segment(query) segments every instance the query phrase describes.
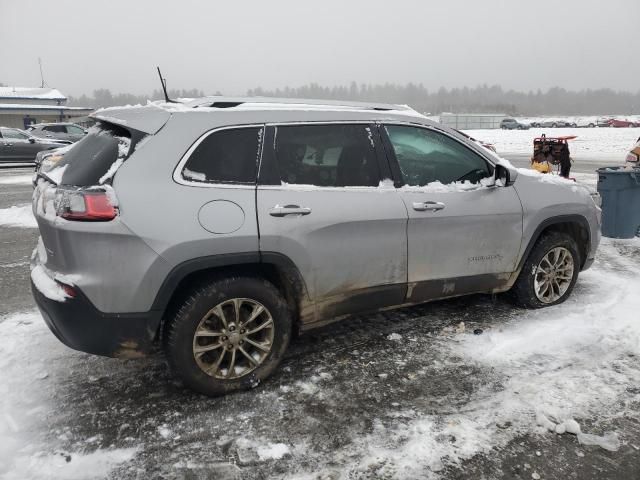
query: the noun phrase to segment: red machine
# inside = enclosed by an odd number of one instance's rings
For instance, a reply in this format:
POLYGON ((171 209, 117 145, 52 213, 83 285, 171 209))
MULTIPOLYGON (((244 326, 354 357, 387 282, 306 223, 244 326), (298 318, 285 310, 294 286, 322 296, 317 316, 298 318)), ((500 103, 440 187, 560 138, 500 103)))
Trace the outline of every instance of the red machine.
POLYGON ((543 173, 550 173, 552 170, 552 166, 558 166, 559 174, 568 179, 571 166, 571 159, 569 149, 568 141, 578 137, 574 135, 570 136, 548 137, 544 134, 539 137, 536 137, 533 142, 533 154, 531 158, 532 168, 543 173))

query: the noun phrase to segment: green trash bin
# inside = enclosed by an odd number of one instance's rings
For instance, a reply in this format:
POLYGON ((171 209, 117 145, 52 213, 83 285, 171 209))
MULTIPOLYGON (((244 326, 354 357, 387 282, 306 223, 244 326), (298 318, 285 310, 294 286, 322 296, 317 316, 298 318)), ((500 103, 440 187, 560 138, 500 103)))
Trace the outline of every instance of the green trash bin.
POLYGON ((631 238, 640 234, 640 168, 629 169, 624 167, 605 167, 597 169, 598 177, 598 184, 597 189, 602 199, 602 236, 616 238, 631 238))

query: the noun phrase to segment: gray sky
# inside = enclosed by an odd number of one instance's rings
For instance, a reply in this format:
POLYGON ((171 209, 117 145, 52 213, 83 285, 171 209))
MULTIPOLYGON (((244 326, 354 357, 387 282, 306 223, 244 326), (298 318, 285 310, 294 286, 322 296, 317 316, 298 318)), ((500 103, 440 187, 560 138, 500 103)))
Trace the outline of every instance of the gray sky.
POLYGON ((560 86, 570 89, 605 87, 633 91, 640 90, 639 32, 640 0, 437 0, 314 0, 225 1, 113 0, 0 0, 0 83, 19 86, 39 86, 38 56, 43 60, 46 82, 67 94, 78 95, 103 87, 118 92, 145 94, 160 86, 154 68, 159 63, 171 88, 199 88, 209 93, 243 94, 249 88, 295 86, 313 82, 329 86, 348 83, 421 82, 430 89, 487 83, 522 90, 560 86))

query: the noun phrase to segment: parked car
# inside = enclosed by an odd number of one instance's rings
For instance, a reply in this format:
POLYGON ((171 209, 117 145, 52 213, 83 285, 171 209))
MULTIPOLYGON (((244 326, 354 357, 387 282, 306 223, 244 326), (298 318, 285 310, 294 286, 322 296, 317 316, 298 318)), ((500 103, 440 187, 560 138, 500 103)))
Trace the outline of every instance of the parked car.
POLYGON ((456 132, 472 141, 477 143, 481 145, 482 147, 486 148, 495 153, 497 153, 497 151, 495 145, 481 140, 478 140, 461 131, 456 129, 456 132))
POLYGON ((31 125, 28 130, 32 135, 43 138, 49 138, 74 142, 81 140, 86 135, 87 131, 80 126, 72 123, 42 123, 31 125))
POLYGON ((597 119, 596 126, 599 127, 610 127, 610 118, 608 117, 601 117, 597 119))
POLYGON ((619 128, 631 128, 640 127, 640 122, 636 122, 631 120, 613 119, 610 119, 608 122, 610 127, 619 128))
POLYGON ((546 119, 548 120, 538 121, 530 124, 535 127, 550 128, 558 128, 577 127, 577 123, 566 120, 558 119, 546 119))
POLYGON ((518 122, 515 118, 506 118, 500 121, 500 128, 504 130, 511 130, 515 129, 520 130, 525 130, 529 129, 529 125, 522 123, 518 122))
POLYGON ((551 182, 523 174, 482 146, 404 106, 304 101, 205 98, 179 106, 163 104, 99 111, 93 115, 99 123, 88 136, 68 149, 55 167, 40 170, 32 202, 41 237, 32 261, 32 292, 47 324, 62 343, 88 353, 126 358, 139 357, 155 344, 162 345, 172 370, 191 388, 210 396, 254 387, 275 371, 293 335, 352 315, 474 293, 509 292, 519 304, 533 309, 565 302, 582 271, 592 264, 600 238, 600 212, 587 191, 574 183, 551 182))
POLYGON ((39 152, 57 148, 63 145, 63 141, 54 141, 46 139, 41 139, 33 136, 24 131, 14 128, 4 127, 0 127, 0 163, 33 163, 36 156, 39 152))
POLYGON ((593 117, 579 117, 575 122, 575 126, 579 128, 595 128, 597 125, 597 118, 593 117))
POLYGON ((626 166, 630 166, 635 168, 640 167, 640 137, 634 146, 629 152, 626 157, 626 166))

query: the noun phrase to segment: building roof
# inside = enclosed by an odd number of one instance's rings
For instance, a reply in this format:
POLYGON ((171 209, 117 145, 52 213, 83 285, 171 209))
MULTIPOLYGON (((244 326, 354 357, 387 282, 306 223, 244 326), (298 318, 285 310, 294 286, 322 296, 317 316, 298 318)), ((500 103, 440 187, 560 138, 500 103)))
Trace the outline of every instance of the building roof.
POLYGON ((10 87, 0 87, 0 99, 26 99, 59 100, 63 101, 68 99, 59 90, 51 88, 14 87, 8 86, 10 87))
POLYGON ((72 107, 60 105, 52 105, 50 104, 46 105, 18 104, 0 103, 0 114, 4 112, 19 110, 38 110, 57 111, 55 112, 64 111, 81 111, 90 112, 94 109, 87 107, 72 107))

